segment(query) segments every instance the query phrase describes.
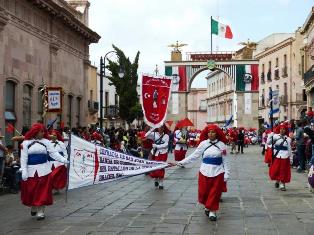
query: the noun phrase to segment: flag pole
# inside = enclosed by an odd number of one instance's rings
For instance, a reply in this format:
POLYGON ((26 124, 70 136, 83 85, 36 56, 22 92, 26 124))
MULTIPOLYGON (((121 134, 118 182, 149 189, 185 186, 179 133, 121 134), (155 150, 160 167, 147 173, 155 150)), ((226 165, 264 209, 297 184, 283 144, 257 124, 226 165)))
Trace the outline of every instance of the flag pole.
MULTIPOLYGON (((273 126, 274 125, 273 118, 273 99, 272 88, 270 87, 269 95, 270 101, 270 111, 271 109, 270 114, 271 129, 272 133, 274 129, 273 126)), ((273 136, 272 135, 271 139, 272 145, 272 160, 274 156, 273 136)))
POLYGON ((211 17, 211 55, 212 53, 212 15, 211 17))
POLYGON ((69 139, 67 149, 68 158, 67 161, 68 159, 67 170, 67 182, 66 186, 65 199, 65 203, 67 203, 68 195, 69 179, 70 163, 71 157, 70 159, 71 151, 71 134, 72 136, 71 130, 69 134, 69 139))

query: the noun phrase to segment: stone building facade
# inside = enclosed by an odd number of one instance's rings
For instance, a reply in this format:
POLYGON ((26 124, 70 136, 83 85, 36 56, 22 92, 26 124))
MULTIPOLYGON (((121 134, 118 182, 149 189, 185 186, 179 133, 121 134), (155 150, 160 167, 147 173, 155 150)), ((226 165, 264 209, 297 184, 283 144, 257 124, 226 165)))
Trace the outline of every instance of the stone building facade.
POLYGON ((269 123, 269 113, 270 109, 269 104, 269 90, 279 90, 280 111, 274 115, 274 119, 277 120, 282 121, 294 119, 299 119, 301 114, 306 108, 306 96, 300 69, 300 65, 301 61, 300 56, 300 38, 295 36, 299 33, 297 32, 294 34, 273 34, 258 42, 254 57, 259 60, 260 83, 259 92, 259 120, 260 124, 267 122, 269 123))
POLYGON ((314 110, 314 8, 313 6, 303 26, 300 30, 304 44, 302 48, 301 49, 301 69, 304 80, 304 82, 305 88, 307 93, 308 101, 307 103, 308 107, 312 107, 314 110))
POLYGON ((205 126, 207 122, 207 99, 208 95, 207 90, 206 88, 191 88, 189 93, 188 96, 188 111, 187 109, 188 116, 187 116, 193 123, 195 128, 199 130, 202 130, 205 126))
POLYGON ((234 88, 234 84, 232 80, 226 73, 219 71, 211 72, 207 77, 208 86, 207 113, 208 118, 207 123, 216 123, 222 125, 224 125, 230 118, 233 113, 233 108, 234 88))
MULTIPOLYGON (((87 87, 88 70, 90 65, 89 56, 89 44, 98 42, 100 36, 89 28, 83 16, 88 10, 88 6, 84 9, 84 14, 74 9, 65 0, 0 0, 0 94, 2 102, 0 102, 0 125, 3 130, 9 122, 21 131, 22 126, 28 126, 39 120, 45 123, 58 117, 58 122, 64 121, 65 126, 73 127, 86 125, 88 102, 86 93, 87 87), (51 113, 42 119, 43 110, 40 90, 45 85, 63 88, 63 105, 62 114, 51 113)), ((6 140, 10 138, 10 133, 6 133, 6 140)))

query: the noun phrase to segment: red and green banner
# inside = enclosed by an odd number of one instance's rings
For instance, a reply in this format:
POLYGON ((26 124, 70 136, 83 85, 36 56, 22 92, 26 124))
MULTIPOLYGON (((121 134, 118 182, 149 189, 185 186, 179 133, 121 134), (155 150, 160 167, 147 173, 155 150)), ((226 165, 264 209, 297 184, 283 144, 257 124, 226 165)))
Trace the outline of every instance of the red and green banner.
POLYGON ((165 75, 172 78, 172 91, 187 91, 187 84, 188 84, 186 72, 186 66, 166 66, 165 69, 165 75))
POLYGON ((239 91, 258 91, 259 87, 258 67, 257 63, 253 65, 236 65, 236 90, 239 91))

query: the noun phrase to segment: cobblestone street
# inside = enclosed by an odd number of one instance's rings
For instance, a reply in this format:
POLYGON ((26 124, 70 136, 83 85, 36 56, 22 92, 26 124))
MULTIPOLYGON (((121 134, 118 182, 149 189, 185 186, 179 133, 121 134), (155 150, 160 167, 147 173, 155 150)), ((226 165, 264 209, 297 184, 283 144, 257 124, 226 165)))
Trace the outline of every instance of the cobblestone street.
MULTIPOLYGON (((298 174, 292 169, 292 182, 287 185, 287 191, 283 192, 275 189, 273 183, 268 180, 268 169, 263 162, 259 147, 250 146, 243 155, 230 155, 231 178, 228 184, 228 193, 223 194, 223 201, 217 222, 211 222, 205 216, 203 209, 197 202, 197 175, 199 167, 199 162, 189 165, 184 169, 174 167, 166 172, 165 187, 164 191, 155 189, 153 182, 148 176, 141 175, 124 180, 70 191, 68 195, 68 202, 65 204, 65 193, 55 196, 55 204, 47 208, 45 221, 38 221, 30 216, 30 210, 21 204, 18 195, 7 194, 0 197, 1 234, 122 234, 222 234, 226 235, 245 234, 263 235, 272 234, 314 234, 314 195, 308 192, 306 174, 298 174)), ((170 160, 174 159, 171 154, 170 160)))

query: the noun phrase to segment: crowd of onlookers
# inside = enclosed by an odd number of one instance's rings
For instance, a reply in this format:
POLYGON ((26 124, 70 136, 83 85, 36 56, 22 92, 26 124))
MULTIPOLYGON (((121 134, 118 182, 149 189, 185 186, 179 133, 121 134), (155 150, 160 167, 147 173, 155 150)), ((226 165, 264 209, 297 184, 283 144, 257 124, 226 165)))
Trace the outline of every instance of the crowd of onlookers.
MULTIPOLYGON (((69 138, 69 134, 71 133, 93 143, 118 151, 138 157, 148 158, 153 144, 152 140, 145 138, 145 134, 151 128, 147 126, 135 128, 130 128, 126 130, 122 128, 104 128, 102 131, 97 124, 89 127, 67 128, 59 130, 66 144, 69 138)), ((291 162, 292 166, 296 168, 298 172, 303 172, 309 168, 310 164, 314 164, 314 158, 312 158, 314 146, 314 122, 306 118, 296 122, 293 120, 289 122, 289 135, 292 140, 291 146, 293 153, 293 158, 291 162)), ((27 132, 27 128, 23 128, 22 135, 14 137, 12 140, 18 144, 5 146, 3 142, 3 136, 0 136, 0 188, 9 188, 12 193, 18 193, 18 184, 20 176, 19 172, 20 164, 20 151, 19 147, 23 140, 23 134, 27 132)), ((243 148, 251 144, 260 144, 263 138, 263 134, 267 128, 265 125, 260 130, 240 128, 225 128, 224 131, 227 137, 229 146, 231 144, 231 154, 238 153, 243 153, 243 148)), ((200 131, 190 128, 189 131, 188 143, 189 147, 196 147, 199 143, 200 131)), ((170 132, 169 137, 169 141, 168 152, 172 154, 174 146, 174 132, 170 132)))

